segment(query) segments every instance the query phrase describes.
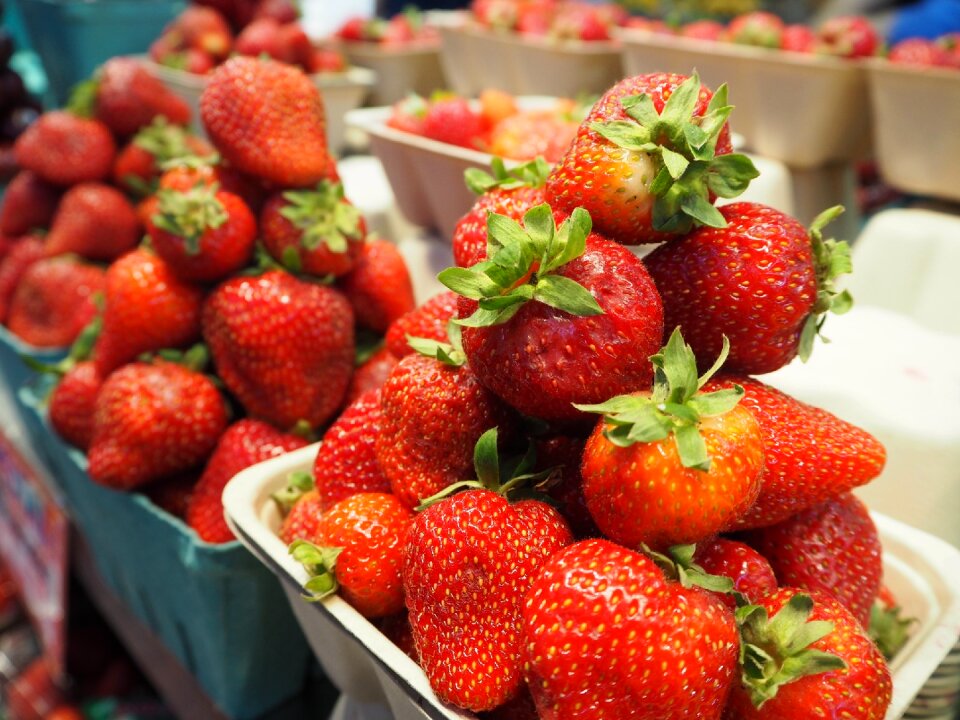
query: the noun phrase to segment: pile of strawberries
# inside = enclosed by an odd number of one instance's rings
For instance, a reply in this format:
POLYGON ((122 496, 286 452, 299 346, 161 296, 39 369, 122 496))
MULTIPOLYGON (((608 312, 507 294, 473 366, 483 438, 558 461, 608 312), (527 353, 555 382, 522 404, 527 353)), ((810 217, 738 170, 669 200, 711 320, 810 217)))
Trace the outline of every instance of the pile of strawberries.
POLYGON ((413 290, 405 263, 391 242, 367 237, 361 212, 346 199, 326 143, 324 105, 318 89, 300 69, 271 60, 235 57, 215 70, 201 99, 201 115, 210 143, 185 132, 189 111, 131 59, 113 59, 103 67, 95 87, 87 87, 92 117, 61 111, 46 113, 18 140, 15 149, 22 171, 8 189, 0 216, 4 233, 16 237, 0 268, 4 316, 10 329, 34 345, 68 345, 77 339, 67 360, 50 370, 63 376, 49 397, 50 423, 64 439, 87 452, 90 478, 109 488, 144 491, 175 514, 184 515, 205 541, 224 542, 233 538, 224 522, 220 497, 224 484, 241 468, 303 445, 370 383, 370 366, 355 368, 394 319, 413 309, 413 290))
POLYGON ((473 18, 481 26, 497 32, 511 31, 526 37, 536 37, 559 41, 574 40, 587 42, 612 40, 612 29, 627 22, 628 14, 622 5, 608 2, 596 3, 580 2, 572 0, 472 0, 471 9, 473 18))
POLYGON ((297 473, 277 499, 286 514, 279 534, 311 576, 305 588, 317 598, 336 591, 419 663, 440 701, 496 718, 617 719, 844 717, 881 720, 891 699, 891 676, 882 652, 866 630, 884 627, 882 646, 889 655, 905 635, 905 622, 872 609, 896 605, 883 585, 879 535, 865 507, 850 491, 880 474, 886 451, 873 436, 823 410, 803 404, 754 378, 809 353, 828 311, 844 312, 851 300, 833 281, 850 270, 849 249, 821 232, 840 208, 825 211, 809 229, 773 208, 742 201, 716 208, 714 200, 738 196, 757 173, 749 159, 731 152, 726 86, 713 93, 693 77, 654 73, 622 80, 597 101, 559 162, 547 173, 539 163, 469 179, 483 193, 458 226, 452 242, 456 264, 438 277, 450 289, 396 320, 387 331, 382 384, 357 397, 325 432, 311 474, 297 473), (642 261, 627 246, 658 243, 642 261))

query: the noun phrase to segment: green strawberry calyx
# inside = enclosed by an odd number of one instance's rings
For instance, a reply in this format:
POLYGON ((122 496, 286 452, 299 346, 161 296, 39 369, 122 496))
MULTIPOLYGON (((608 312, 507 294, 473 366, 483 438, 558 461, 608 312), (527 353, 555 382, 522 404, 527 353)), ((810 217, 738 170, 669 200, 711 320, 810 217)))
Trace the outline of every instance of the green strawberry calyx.
POLYGON ((150 124, 140 129, 132 140, 133 144, 149 153, 154 157, 158 167, 166 162, 195 155, 187 143, 187 131, 180 126, 170 124, 164 116, 159 115, 150 124))
POLYGON ((903 609, 897 606, 889 607, 879 601, 875 601, 871 609, 871 614, 868 629, 868 634, 888 661, 895 657, 909 639, 911 634, 911 628, 918 622, 916 618, 903 616, 903 609))
POLYGON ((467 186, 474 194, 481 195, 493 189, 498 188, 508 190, 523 187, 531 187, 536 188, 544 186, 551 167, 541 155, 533 160, 508 169, 503 159, 495 156, 491 162, 491 174, 478 168, 468 168, 464 173, 464 179, 467 186))
POLYGON ((669 579, 679 583, 684 587, 699 587, 717 593, 739 595, 735 590, 733 580, 728 577, 710 574, 694 561, 694 555, 697 549, 695 544, 674 545, 664 553, 656 552, 645 546, 641 549, 663 570, 665 576, 669 579))
POLYGON ((199 255, 201 238, 206 232, 217 229, 229 221, 229 216, 224 206, 217 197, 219 185, 215 183, 211 185, 198 185, 186 191, 164 188, 157 193, 158 203, 158 210, 151 218, 154 225, 161 230, 183 239, 185 252, 189 255, 199 255))
POLYGON ((823 342, 830 342, 821 333, 828 312, 840 315, 850 311, 854 301, 848 290, 838 290, 836 281, 839 277, 852 272, 852 264, 850 248, 847 242, 831 238, 823 239, 822 229, 844 212, 843 206, 835 206, 822 212, 814 220, 809 229, 817 286, 817 295, 812 309, 801 331, 798 354, 802 361, 806 362, 810 357, 816 338, 820 337, 823 342))
POLYGON ((451 320, 447 326, 448 337, 451 342, 447 343, 431 339, 406 335, 408 345, 415 351, 424 356, 432 358, 450 367, 459 367, 465 364, 467 358, 462 346, 461 327, 451 320))
POLYGON ((301 497, 315 488, 315 481, 313 475, 306 471, 294 471, 287 476, 287 485, 271 495, 282 516, 286 516, 301 497))
POLYGON ((741 637, 740 657, 741 681, 756 708, 760 708, 766 702, 776 696, 781 686, 803 677, 845 668, 846 664, 839 656, 809 647, 834 631, 834 623, 827 621, 809 621, 815 603, 809 595, 797 592, 771 619, 763 606, 751 605, 739 607, 736 612, 736 619, 741 637))
POLYGON ((332 253, 345 253, 348 249, 348 240, 362 240, 361 213, 359 209, 345 200, 342 183, 322 180, 314 190, 293 190, 285 192, 281 195, 286 202, 279 214, 301 231, 301 246, 308 251, 313 251, 325 244, 332 253))
POLYGON ((701 86, 699 76, 695 73, 673 90, 661 113, 657 112, 651 97, 645 94, 623 97, 620 102, 629 119, 592 123, 589 128, 616 145, 629 151, 646 153, 657 162, 657 172, 648 189, 654 197, 652 225, 655 230, 673 233, 687 233, 696 226, 726 227, 726 220, 710 201, 710 194, 723 198, 733 198, 743 193, 759 172, 747 156, 735 153, 716 155, 716 147, 720 134, 733 107, 727 103, 727 85, 721 85, 711 99, 703 116, 694 116, 701 86))
POLYGON ((295 560, 303 565, 310 577, 303 587, 309 593, 304 595, 305 599, 312 601, 318 601, 336 592, 339 586, 336 575, 336 563, 343 547, 321 547, 304 540, 295 540, 289 547, 289 553, 295 560))
POLYGON ((723 415, 734 408, 745 392, 740 385, 707 393, 699 392, 705 383, 719 370, 729 353, 729 340, 724 336, 722 350, 713 366, 698 378, 696 358, 690 346, 685 343, 678 326, 673 332, 661 352, 650 357, 655 371, 652 393, 620 395, 600 404, 574 406, 582 411, 602 414, 606 422, 604 436, 617 447, 627 447, 636 443, 648 443, 661 441, 673 434, 683 466, 703 471, 709 471, 711 460, 699 429, 701 418, 723 415))
POLYGON ((475 489, 485 489, 499 494, 510 499, 531 498, 544 499, 545 495, 533 488, 542 488, 555 473, 556 467, 535 472, 536 454, 534 444, 529 442, 525 454, 501 459, 498 448, 498 427, 492 427, 482 434, 475 445, 473 461, 476 478, 454 483, 432 496, 422 499, 416 510, 421 511, 462 490, 475 489))
POLYGON ((557 228, 551 207, 545 203, 529 209, 523 218, 523 226, 512 218, 492 212, 487 215, 488 240, 487 259, 469 268, 451 267, 438 274, 438 280, 457 294, 477 301, 479 307, 470 317, 456 320, 458 324, 467 327, 483 327, 506 323, 529 301, 537 301, 576 316, 598 315, 604 312, 590 291, 578 283, 558 273, 559 269, 584 253, 587 239, 592 229, 592 222, 586 209, 578 208, 557 228))

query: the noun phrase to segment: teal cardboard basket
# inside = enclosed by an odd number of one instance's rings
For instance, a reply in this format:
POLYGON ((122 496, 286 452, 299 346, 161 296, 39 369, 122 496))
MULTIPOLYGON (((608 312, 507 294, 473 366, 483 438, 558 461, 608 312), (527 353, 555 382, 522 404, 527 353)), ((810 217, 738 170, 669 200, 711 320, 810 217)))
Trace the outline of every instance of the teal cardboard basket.
POLYGON ((89 544, 102 577, 132 612, 164 642, 227 716, 236 720, 251 719, 301 691, 307 675, 310 652, 284 593, 272 574, 238 542, 216 545, 203 542, 191 529, 140 494, 114 491, 95 484, 86 473, 86 456, 61 441, 47 425, 44 410, 37 398, 42 388, 22 388, 19 400, 29 416, 27 424, 36 445, 40 444, 75 525, 89 544))

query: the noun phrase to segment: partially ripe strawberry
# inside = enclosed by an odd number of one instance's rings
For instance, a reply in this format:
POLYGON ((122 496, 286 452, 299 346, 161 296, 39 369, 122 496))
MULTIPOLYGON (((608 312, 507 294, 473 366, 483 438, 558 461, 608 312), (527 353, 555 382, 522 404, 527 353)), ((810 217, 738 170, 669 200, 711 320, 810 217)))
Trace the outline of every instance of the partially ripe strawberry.
POLYGON ((92 440, 96 400, 103 380, 92 362, 86 361, 78 363, 64 374, 50 396, 48 409, 50 424, 60 437, 72 445, 82 450, 87 450, 92 440))
POLYGON ((45 113, 19 136, 14 146, 17 163, 22 169, 29 170, 53 185, 68 186, 87 181, 95 181, 107 178, 110 174, 116 152, 116 146, 109 129, 99 121, 81 118, 65 111, 54 111, 45 113))
POLYGON ((458 296, 453 291, 445 291, 434 296, 421 305, 409 311, 392 322, 388 329, 385 337, 386 347, 396 358, 401 358, 416 351, 408 344, 408 336, 445 342, 448 337, 448 324, 456 317, 458 296))
POLYGON ((406 263, 394 244, 388 241, 373 238, 364 243, 351 271, 339 279, 339 287, 349 301, 359 325, 379 333, 384 333, 396 319, 413 309, 415 305, 412 282, 406 263))
POLYGON ((418 135, 424 135, 425 127, 425 120, 427 109, 427 100, 420 95, 410 94, 405 98, 395 103, 392 107, 391 113, 386 122, 387 127, 418 135))
POLYGON ((725 38, 733 43, 771 48, 780 48, 784 24, 780 17, 770 12, 756 11, 737 16, 728 25, 725 38))

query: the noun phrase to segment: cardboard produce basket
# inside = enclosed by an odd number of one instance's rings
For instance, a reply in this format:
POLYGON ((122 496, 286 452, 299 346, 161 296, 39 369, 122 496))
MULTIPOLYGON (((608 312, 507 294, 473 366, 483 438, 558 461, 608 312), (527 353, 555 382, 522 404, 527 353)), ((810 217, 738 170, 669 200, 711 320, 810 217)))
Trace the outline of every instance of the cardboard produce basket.
POLYGON ((891 185, 905 192, 931 196, 955 202, 960 199, 960 72, 951 69, 919 68, 893 64, 881 59, 872 59, 866 63, 876 140, 876 159, 883 178, 891 185))
POLYGON ((624 64, 627 75, 657 72, 689 73, 696 69, 704 83, 714 89, 724 82, 728 84, 730 101, 735 107, 731 120, 732 129, 744 136, 747 148, 763 156, 782 161, 795 168, 812 168, 860 159, 871 150, 871 120, 866 73, 860 62, 830 57, 770 50, 727 43, 712 42, 626 29, 617 32, 623 47, 624 64))
POLYGON ((340 42, 332 45, 346 56, 350 64, 368 69, 375 74, 376 80, 371 89, 368 99, 370 105, 386 105, 399 101, 411 93, 429 96, 433 91, 447 89, 447 82, 440 60, 440 48, 438 43, 414 43, 402 46, 383 46, 377 43, 357 42, 340 42))
MULTIPOLYGON (((421 669, 349 605, 336 596, 312 603, 303 600, 301 589, 308 576, 276 534, 281 518, 270 494, 285 486, 289 472, 311 469, 317 448, 316 444, 252 467, 237 475, 225 488, 224 503, 228 520, 243 544, 274 573, 289 599, 316 656, 333 683, 344 693, 359 702, 388 705, 395 720, 463 720, 475 716, 442 704, 433 693, 421 669)), ((894 682, 893 698, 887 720, 909 716, 916 707, 935 707, 957 697, 950 684, 960 679, 960 646, 956 645, 960 626, 960 587, 956 581, 960 570, 960 550, 925 533, 881 515, 874 514, 884 548, 884 579, 909 615, 918 619, 911 638, 891 664, 894 682)))

